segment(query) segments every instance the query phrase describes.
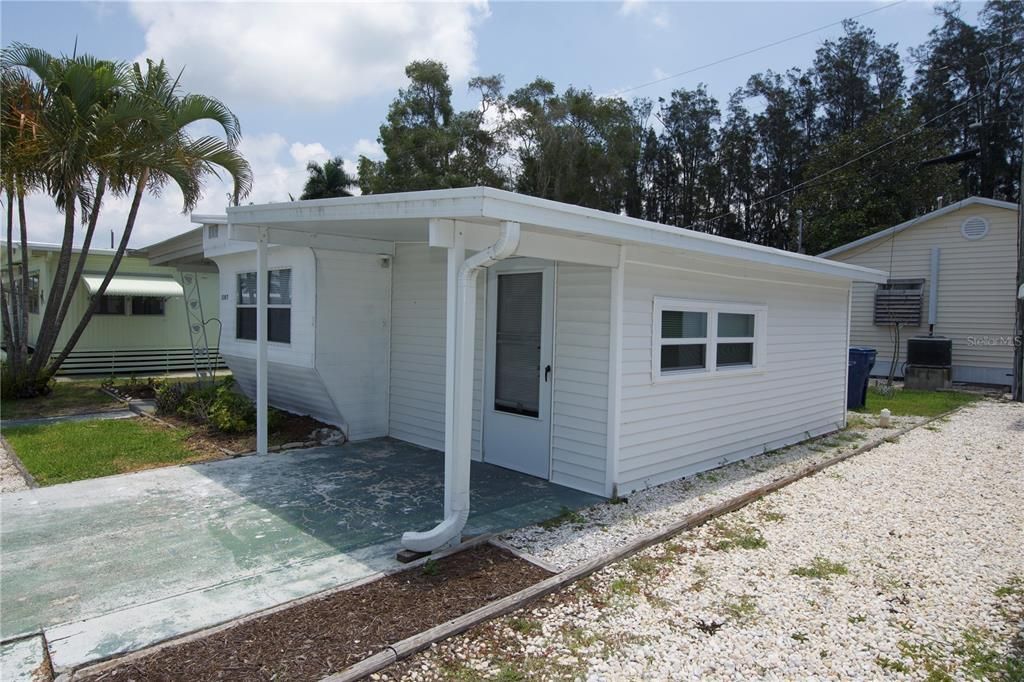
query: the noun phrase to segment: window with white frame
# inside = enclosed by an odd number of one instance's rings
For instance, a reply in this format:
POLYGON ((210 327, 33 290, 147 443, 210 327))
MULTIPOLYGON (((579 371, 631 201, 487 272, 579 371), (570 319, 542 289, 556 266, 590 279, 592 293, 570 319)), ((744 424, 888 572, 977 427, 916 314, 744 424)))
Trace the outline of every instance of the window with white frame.
POLYGON ((696 374, 711 374, 762 368, 764 364, 764 345, 765 311, 764 306, 729 303, 719 303, 657 297, 654 302, 653 376, 656 380, 696 374))
MULTIPOLYGON (((268 298, 267 341, 290 344, 291 268, 268 270, 268 298)), ((256 285, 256 272, 237 273, 236 326, 236 338, 256 341, 256 285)))

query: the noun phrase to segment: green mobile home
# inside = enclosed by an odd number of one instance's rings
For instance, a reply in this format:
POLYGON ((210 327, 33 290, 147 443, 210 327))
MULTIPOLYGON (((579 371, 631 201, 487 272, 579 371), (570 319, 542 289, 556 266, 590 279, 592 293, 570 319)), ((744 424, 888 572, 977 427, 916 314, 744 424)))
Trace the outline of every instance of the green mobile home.
MULTIPOLYGON (((152 266, 143 254, 129 251, 122 260, 87 328, 57 374, 151 374, 191 370, 199 363, 202 368, 223 366, 217 350, 220 332, 216 316, 219 287, 216 269, 200 263, 186 271, 171 267, 152 266), (203 305, 208 306, 213 317, 203 312, 203 305)), ((27 257, 16 247, 13 252, 16 286, 20 286, 20 267, 26 262, 29 275, 29 331, 30 347, 37 336, 59 258, 60 245, 29 242, 27 257)), ((57 342, 56 351, 62 349, 100 286, 114 255, 112 250, 91 248, 86 258, 83 274, 57 342)), ((4 281, 7 282, 8 258, 4 243, 1 258, 4 281)), ((72 271, 81 255, 79 249, 74 249, 72 271)))

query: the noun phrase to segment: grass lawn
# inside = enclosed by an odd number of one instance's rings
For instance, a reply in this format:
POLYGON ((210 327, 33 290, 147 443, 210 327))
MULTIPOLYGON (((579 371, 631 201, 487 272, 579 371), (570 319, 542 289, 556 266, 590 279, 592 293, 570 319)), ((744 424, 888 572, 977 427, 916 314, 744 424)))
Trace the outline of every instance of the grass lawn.
POLYGON ((120 406, 119 402, 100 390, 101 379, 62 381, 56 383, 52 392, 48 395, 35 398, 18 400, 3 400, 0 404, 0 416, 4 419, 17 419, 56 416, 114 409, 120 406))
POLYGON ((207 458, 189 449, 184 441, 190 433, 186 430, 165 428, 140 418, 96 420, 27 426, 6 429, 4 435, 28 470, 41 486, 128 472, 207 458))
POLYGON ((865 406, 854 411, 863 413, 878 414, 882 408, 888 408, 893 416, 916 416, 933 417, 978 400, 983 397, 975 394, 955 391, 929 391, 898 389, 890 396, 884 395, 875 387, 869 387, 865 406))

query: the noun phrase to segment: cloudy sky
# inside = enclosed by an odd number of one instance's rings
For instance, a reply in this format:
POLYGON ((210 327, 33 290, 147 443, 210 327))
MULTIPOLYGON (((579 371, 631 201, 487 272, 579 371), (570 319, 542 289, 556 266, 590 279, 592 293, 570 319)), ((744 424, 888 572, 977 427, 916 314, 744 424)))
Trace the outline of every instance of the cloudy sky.
MULTIPOLYGON (((256 173, 251 202, 285 201, 302 191, 306 163, 340 155, 352 163, 359 155, 380 156, 376 133, 391 99, 404 81, 403 67, 411 60, 428 57, 444 61, 450 69, 458 108, 475 106, 465 84, 474 75, 501 73, 510 90, 542 75, 562 87, 574 84, 604 94, 614 93, 812 30, 811 34, 676 78, 630 91, 626 96, 664 97, 674 88, 705 83, 721 101, 755 71, 808 65, 821 41, 840 34, 838 26, 812 31, 847 17, 877 10, 858 20, 875 29, 881 41, 898 43, 911 72, 908 48, 922 43, 936 22, 931 1, 908 0, 890 7, 891 2, 650 2, 639 0, 608 2, 317 2, 22 2, 5 0, 0 7, 0 39, 5 46, 20 41, 56 53, 78 51, 118 60, 164 58, 174 70, 184 68, 184 89, 220 97, 240 116, 244 135, 242 149, 256 173)), ((137 248, 190 228, 189 217, 181 213, 181 195, 172 189, 144 202, 131 244, 137 248)), ((47 199, 35 198, 30 204, 30 239, 43 241, 59 240, 61 219, 47 199)), ((120 233, 128 202, 114 200, 104 209, 100 234, 120 233)), ((228 187, 213 179, 197 213, 223 213, 228 187)), ((965 1, 963 15, 973 22, 980 5, 965 1)))

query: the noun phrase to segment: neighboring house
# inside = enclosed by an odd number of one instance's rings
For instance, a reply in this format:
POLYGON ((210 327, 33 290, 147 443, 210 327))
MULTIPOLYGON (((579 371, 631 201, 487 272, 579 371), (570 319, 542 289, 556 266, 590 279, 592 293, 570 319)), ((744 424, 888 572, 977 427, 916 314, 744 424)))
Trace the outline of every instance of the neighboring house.
POLYGON ((896 376, 903 376, 906 360, 906 339, 930 333, 952 339, 952 377, 954 381, 1008 386, 1012 380, 1017 258, 1017 204, 983 198, 971 197, 821 254, 822 258, 889 271, 891 280, 888 284, 859 283, 854 286, 851 326, 851 344, 874 347, 879 351, 874 374, 887 376, 895 353, 896 376), (905 309, 900 316, 885 313, 889 297, 898 297, 905 309), (900 348, 895 348, 896 326, 892 319, 907 320, 899 324, 900 348))
MULTIPOLYGON (((152 266, 146 258, 129 252, 122 260, 93 317, 58 374, 107 374, 156 373, 191 370, 195 367, 186 300, 197 313, 204 302, 213 309, 206 316, 216 315, 218 283, 216 271, 180 273, 176 268, 152 266)), ((29 242, 28 246, 29 298, 29 329, 30 347, 34 347, 59 257, 60 245, 29 242)), ((82 278, 58 338, 54 353, 63 348, 99 287, 112 261, 114 250, 92 248, 87 256, 82 278)), ((209 349, 215 359, 218 331, 216 323, 206 326, 210 336, 209 349)), ((19 245, 13 250, 17 287, 23 257, 19 245)), ((7 250, 2 244, 2 267, 5 286, 7 282, 7 250)), ((78 261, 80 249, 73 251, 71 271, 78 261)))
MULTIPOLYGON (((224 356, 243 389, 262 401, 341 425, 352 439, 388 436, 446 452, 446 519, 434 531, 406 535, 409 549, 432 549, 456 537, 468 511, 469 461, 481 460, 607 497, 668 481, 841 428, 846 420, 848 302, 852 281, 885 282, 885 273, 504 191, 480 187, 232 207, 226 217, 192 216, 205 227, 203 244, 177 250, 176 264, 209 257, 219 267, 224 356), (266 336, 256 333, 261 313, 268 322, 266 336)), ((265 449, 265 419, 260 417, 259 448, 265 449)))

